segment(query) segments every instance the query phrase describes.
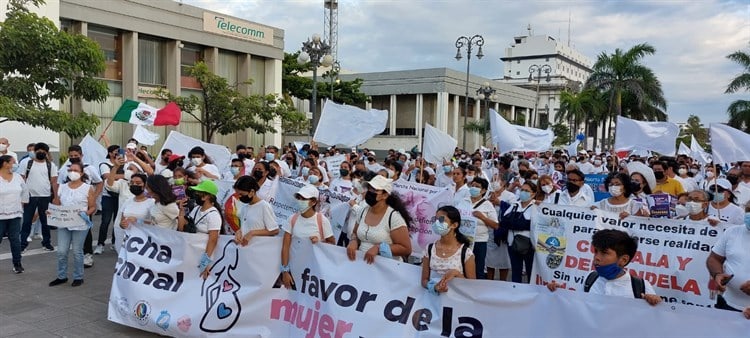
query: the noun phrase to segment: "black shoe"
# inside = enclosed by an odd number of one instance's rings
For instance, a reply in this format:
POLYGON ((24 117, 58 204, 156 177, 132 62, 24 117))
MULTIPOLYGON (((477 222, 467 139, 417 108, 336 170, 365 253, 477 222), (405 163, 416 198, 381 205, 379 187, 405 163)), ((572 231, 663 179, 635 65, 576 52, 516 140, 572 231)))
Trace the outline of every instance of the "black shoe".
POLYGON ((44 245, 45 252, 46 251, 55 251, 55 249, 52 245, 48 244, 46 245, 44 245))
POLYGON ((13 272, 17 274, 23 273, 25 271, 21 264, 15 264, 13 268, 13 272))
POLYGON ((56 226, 48 226, 49 230, 56 230, 59 228, 56 226))
POLYGON ((72 282, 72 287, 76 287, 81 285, 85 282, 84 281, 83 279, 77 279, 72 282))
POLYGON ((61 279, 57 278, 49 283, 50 288, 51 287, 56 286, 58 285, 67 283, 68 279, 68 278, 61 279))

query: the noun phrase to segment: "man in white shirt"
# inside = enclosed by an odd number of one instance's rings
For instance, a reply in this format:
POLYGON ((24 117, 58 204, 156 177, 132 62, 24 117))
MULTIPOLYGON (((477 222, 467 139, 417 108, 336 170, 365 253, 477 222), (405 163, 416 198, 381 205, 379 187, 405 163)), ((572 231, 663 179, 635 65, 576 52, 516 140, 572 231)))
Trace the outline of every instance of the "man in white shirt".
MULTIPOLYGON (((97 255, 102 253, 109 229, 110 222, 117 216, 119 209, 119 195, 111 192, 107 189, 103 189, 101 203, 102 207, 101 222, 99 230, 97 247, 93 251, 97 255)), ((120 145, 111 145, 107 148, 108 152, 106 161, 99 164, 99 175, 103 181, 106 181, 114 165, 120 150, 120 145)), ((115 180, 124 179, 124 170, 120 166, 116 175, 115 180)), ((113 230, 112 239, 113 246, 115 242, 113 230)))
POLYGON ((57 178, 57 167, 53 162, 49 160, 49 147, 46 143, 40 142, 34 146, 35 157, 26 159, 19 164, 18 171, 26 181, 30 196, 29 201, 24 207, 24 212, 21 233, 21 240, 22 252, 29 245, 27 240, 31 230, 31 225, 33 217, 37 212, 42 228, 42 245, 46 251, 55 251, 50 241, 50 229, 48 225, 46 212, 54 194, 58 189, 57 178))
POLYGON ((740 184, 750 189, 750 161, 743 161, 738 163, 742 174, 740 184))
POLYGON ((10 150, 10 145, 8 139, 4 137, 0 137, 0 156, 8 155, 13 157, 15 163, 18 163, 18 159, 16 153, 10 150))
POLYGON ((731 183, 732 187, 732 191, 736 198, 736 202, 738 206, 744 208, 746 204, 750 201, 750 188, 747 187, 740 182, 741 178, 741 173, 740 169, 733 168, 728 171, 726 175, 726 179, 731 183))
POLYGON ((291 176, 291 170, 289 166, 286 162, 281 160, 279 156, 279 148, 275 146, 268 146, 266 149, 266 161, 272 161, 276 162, 279 166, 282 172, 276 175, 287 178, 291 176))
MULTIPOLYGON (((706 266, 711 277, 716 284, 719 291, 724 293, 718 297, 715 308, 734 311, 742 311, 750 306, 750 275, 748 268, 750 264, 750 227, 746 220, 744 225, 730 227, 720 234, 707 259, 706 266)), ((744 208, 745 212, 750 211, 744 208)))
POLYGON ((584 189, 584 187, 589 186, 585 184, 585 175, 579 169, 573 169, 567 171, 567 180, 565 193, 563 194, 559 204, 564 205, 570 205, 584 207, 589 207, 594 203, 593 192, 590 196, 584 189))

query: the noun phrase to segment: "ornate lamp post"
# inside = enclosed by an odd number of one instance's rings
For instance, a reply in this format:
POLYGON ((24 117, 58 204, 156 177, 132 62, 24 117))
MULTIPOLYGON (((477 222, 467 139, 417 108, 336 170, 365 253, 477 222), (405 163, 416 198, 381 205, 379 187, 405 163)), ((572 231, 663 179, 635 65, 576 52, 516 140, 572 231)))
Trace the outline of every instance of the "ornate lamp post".
MULTIPOLYGON (((469 38, 462 36, 457 39, 455 43, 457 50, 455 58, 458 62, 462 59, 461 48, 466 47, 467 64, 465 93, 464 114, 464 126, 466 125, 468 116, 469 89, 470 62, 472 51, 472 47, 475 46, 479 47, 478 51, 476 55, 477 59, 481 59, 483 56, 482 47, 484 43, 484 40, 482 36, 477 34, 469 38)), ((464 130, 462 148, 466 149, 466 133, 464 130)))
POLYGON ((301 53, 299 55, 297 60, 301 65, 310 62, 313 67, 313 86, 311 103, 312 123, 310 134, 311 136, 317 127, 320 117, 317 111, 317 70, 320 66, 327 67, 331 66, 333 62, 333 58, 330 54, 330 47, 325 41, 321 40, 320 34, 314 34, 312 38, 302 43, 301 53))
POLYGON ((532 121, 532 127, 536 127, 537 123, 538 110, 539 98, 540 83, 543 71, 546 75, 546 82, 550 82, 551 80, 550 74, 552 70, 550 66, 546 64, 542 65, 538 65, 534 64, 529 67, 529 71, 530 75, 527 81, 532 82, 534 73, 537 73, 536 81, 537 81, 536 93, 536 97, 534 111, 534 117, 532 121))
POLYGON ((335 61, 332 66, 332 68, 330 74, 330 100, 334 102, 334 85, 339 83, 340 81, 339 77, 338 76, 340 69, 340 65, 339 61, 335 61))
POLYGON ((487 110, 487 118, 489 118, 490 102, 497 100, 496 89, 491 87, 489 82, 484 82, 483 86, 476 90, 477 95, 477 99, 484 100, 487 110))

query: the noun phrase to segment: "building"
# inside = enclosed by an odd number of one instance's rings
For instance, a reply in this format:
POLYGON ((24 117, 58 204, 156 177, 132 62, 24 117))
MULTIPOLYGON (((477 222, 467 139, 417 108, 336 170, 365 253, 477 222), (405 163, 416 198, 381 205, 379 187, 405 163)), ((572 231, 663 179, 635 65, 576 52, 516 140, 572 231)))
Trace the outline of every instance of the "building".
MULTIPOLYGON (((340 74, 341 81, 352 81, 358 78, 363 79, 362 92, 371 97, 371 101, 360 108, 388 110, 389 116, 385 131, 361 146, 377 150, 398 149, 410 149, 415 146, 421 149, 424 125, 428 123, 454 137, 461 147, 464 133, 463 122, 465 114, 464 101, 466 89, 466 73, 446 68, 435 68, 384 72, 340 74)), ((534 106, 535 92, 508 84, 477 76, 471 75, 469 79, 469 120, 486 121, 488 106, 499 112, 507 119, 522 124, 534 106), (477 89, 486 83, 496 90, 496 100, 479 100, 476 96, 477 89)), ((468 133, 466 149, 477 149, 481 145, 490 145, 481 140, 481 136, 475 133, 468 133)), ((285 142, 308 140, 309 136, 295 135, 285 135, 285 142)))
MULTIPOLYGON (((149 92, 162 86, 176 95, 202 94, 198 82, 186 74, 186 69, 202 59, 213 72, 226 78, 230 84, 238 84, 238 88, 244 95, 281 93, 281 82, 284 39, 284 30, 168 0, 115 0, 101 1, 79 0, 47 0, 47 8, 59 8, 59 13, 44 13, 54 21, 59 21, 61 29, 88 36, 99 44, 106 58, 106 69, 100 76, 109 85, 109 97, 103 102, 62 102, 62 110, 83 111, 97 115, 102 120, 96 134, 101 134, 125 99, 132 99, 160 108, 167 103, 149 92), (253 84, 242 84, 250 79, 253 84)), ((250 130, 234 134, 214 137, 213 143, 231 146, 237 144, 281 144, 281 134, 257 135, 250 130)), ((201 125, 190 115, 184 114, 178 127, 149 127, 162 136, 153 149, 159 149, 171 129, 196 138, 201 138, 201 125)), ((122 144, 132 136, 133 125, 114 122, 106 133, 113 143, 122 144)), ((60 148, 66 148, 70 141, 61 135, 60 148)))
POLYGON ((528 36, 516 36, 511 46, 505 49, 505 56, 501 58, 504 66, 504 72, 499 81, 535 91, 538 95, 535 103, 536 111, 533 112, 528 125, 542 128, 555 123, 555 118, 560 106, 560 93, 566 89, 577 89, 584 84, 592 72, 592 62, 583 54, 550 36, 529 34, 528 36), (542 72, 540 77, 535 67, 549 66, 549 77, 546 72, 542 72))

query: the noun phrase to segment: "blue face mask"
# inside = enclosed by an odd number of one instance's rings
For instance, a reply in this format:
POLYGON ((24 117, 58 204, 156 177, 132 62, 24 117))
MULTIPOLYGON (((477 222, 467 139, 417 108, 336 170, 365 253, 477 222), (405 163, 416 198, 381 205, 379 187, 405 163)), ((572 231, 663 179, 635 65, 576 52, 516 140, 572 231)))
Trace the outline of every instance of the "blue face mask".
POLYGON ((443 172, 446 173, 450 173, 453 169, 453 167, 448 165, 444 166, 443 167, 443 172))
POLYGON ((520 191, 519 194, 519 198, 522 202, 526 202, 530 200, 532 197, 531 193, 527 191, 520 191))
POLYGON ((470 187, 469 189, 471 197, 478 197, 481 193, 481 188, 475 187, 470 187))
POLYGON ((725 197, 724 193, 723 192, 719 192, 715 194, 713 200, 716 203, 720 203, 724 201, 725 197))
POLYGON ((265 158, 267 162, 273 161, 275 157, 276 156, 272 153, 268 152, 265 154, 265 158))
POLYGON ((432 227, 433 233, 438 235, 441 236, 448 234, 450 230, 449 224, 445 222, 441 222, 438 220, 434 220, 436 221, 432 223, 432 227))
POLYGON ((623 270, 620 266, 618 266, 616 262, 614 263, 602 266, 597 266, 596 269, 597 273, 602 277, 608 280, 611 280, 616 278, 623 270))
POLYGON ((317 184, 319 181, 319 177, 314 175, 312 175, 308 177, 308 179, 309 183, 315 185, 313 184, 317 184))
POLYGON ((15 172, 18 170, 18 164, 16 163, 15 162, 12 166, 12 171, 15 172))
POLYGON ((234 176, 238 175, 240 172, 240 168, 236 167, 231 167, 230 170, 231 174, 234 176))
POLYGON ((309 168, 307 167, 303 167, 301 171, 302 176, 308 176, 309 172, 309 168))
POLYGON ((750 230, 750 212, 746 213, 745 212, 744 221, 744 222, 749 232, 750 230))

